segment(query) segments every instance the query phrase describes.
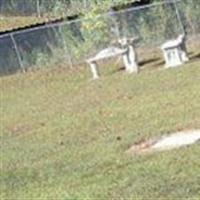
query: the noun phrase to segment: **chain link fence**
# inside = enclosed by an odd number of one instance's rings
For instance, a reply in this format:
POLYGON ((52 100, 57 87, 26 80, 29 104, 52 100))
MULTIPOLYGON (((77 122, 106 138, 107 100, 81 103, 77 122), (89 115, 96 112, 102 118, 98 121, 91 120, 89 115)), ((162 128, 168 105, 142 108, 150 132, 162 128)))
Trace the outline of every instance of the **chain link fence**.
POLYGON ((87 0, 72 0, 74 1, 68 0, 47 0, 27 0, 19 0, 15 1, 11 0, 1 0, 0 9, 0 14, 5 15, 24 16, 22 15, 29 16, 34 15, 40 17, 46 15, 44 16, 51 15, 56 16, 60 16, 63 14, 72 14, 79 13, 83 8, 87 8, 85 7, 89 5, 88 4, 87 0))
MULTIPOLYGON (((96 5, 101 5, 102 1, 103 0, 94 0, 96 1, 88 0, 16 0, 0 0, 0 14, 5 15, 10 15, 19 16, 23 15, 28 16, 32 15, 40 17, 43 16, 57 16, 79 14, 79 13, 89 9, 95 4, 96 5)), ((124 3, 133 2, 130 0, 106 0, 106 4, 107 3, 112 6, 116 5, 119 3, 124 3)))
POLYGON ((72 21, 61 22, 56 24, 50 24, 35 28, 18 31, 0 36, 0 74, 8 74, 20 71, 24 72, 26 71, 40 68, 55 67, 62 65, 73 68, 72 67, 85 63, 85 60, 96 53, 100 50, 109 46, 117 45, 116 42, 119 37, 138 37, 137 49, 142 48, 148 49, 155 48, 159 49, 161 44, 167 40, 175 38, 185 31, 189 39, 193 37, 199 37, 200 29, 200 20, 198 12, 200 9, 200 1, 169 1, 161 2, 138 8, 133 8, 115 12, 111 12, 94 17, 84 19, 80 19, 72 21))

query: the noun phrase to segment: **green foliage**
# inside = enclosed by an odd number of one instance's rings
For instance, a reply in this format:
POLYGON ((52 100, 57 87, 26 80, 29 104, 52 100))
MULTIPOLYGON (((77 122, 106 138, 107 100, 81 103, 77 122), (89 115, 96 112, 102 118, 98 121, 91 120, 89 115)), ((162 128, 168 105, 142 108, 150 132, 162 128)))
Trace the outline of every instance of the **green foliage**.
POLYGON ((200 31, 200 19, 199 15, 200 5, 200 1, 198 0, 185 0, 180 4, 179 8, 184 20, 183 22, 186 28, 189 33, 190 34, 194 34, 194 35, 199 33, 200 31))
POLYGON ((80 31, 78 35, 76 32, 76 31, 72 29, 75 28, 77 24, 76 23, 72 24, 68 24, 60 28, 60 30, 62 35, 63 41, 63 45, 66 56, 68 54, 70 58, 71 59, 75 60, 82 59, 85 54, 86 54, 87 48, 83 48, 83 42, 84 42, 80 33, 80 31))
POLYGON ((175 37, 182 32, 181 28, 182 28, 180 23, 177 18, 175 9, 173 5, 174 4, 170 5, 165 5, 157 6, 150 8, 145 12, 141 14, 139 18, 140 30, 140 35, 144 43, 157 43, 159 44, 167 40, 175 37))
POLYGON ((85 41, 83 49, 84 48, 86 48, 86 51, 90 50, 94 45, 98 46, 100 44, 102 45, 108 43, 110 38, 109 18, 108 16, 102 16, 100 15, 101 9, 97 8, 99 7, 94 7, 90 12, 86 13, 82 22, 81 27, 81 31, 85 41))

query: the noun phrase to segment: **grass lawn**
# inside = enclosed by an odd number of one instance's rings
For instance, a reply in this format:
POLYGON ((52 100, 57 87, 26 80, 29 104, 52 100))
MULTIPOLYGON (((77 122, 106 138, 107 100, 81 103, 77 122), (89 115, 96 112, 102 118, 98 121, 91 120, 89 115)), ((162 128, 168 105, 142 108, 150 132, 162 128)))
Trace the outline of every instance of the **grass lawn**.
POLYGON ((127 75, 122 72, 113 73, 114 68, 102 68, 102 78, 97 81, 89 81, 90 73, 85 68, 78 71, 69 71, 62 69, 33 72, 0 78, 0 112, 1 138, 0 142, 1 168, 0 184, 1 188, 1 199, 16 199, 20 200, 35 199, 84 199, 88 198, 95 199, 159 199, 200 199, 200 144, 165 152, 146 155, 138 155, 132 156, 125 154, 126 150, 136 142, 180 130, 200 128, 200 61, 198 60, 177 68, 165 70, 149 70, 145 69, 138 75, 127 75))
POLYGON ((47 21, 47 19, 43 17, 40 18, 35 16, 4 16, 0 15, 0 31, 4 31, 14 29, 21 27, 28 26, 34 24, 43 22, 47 21))

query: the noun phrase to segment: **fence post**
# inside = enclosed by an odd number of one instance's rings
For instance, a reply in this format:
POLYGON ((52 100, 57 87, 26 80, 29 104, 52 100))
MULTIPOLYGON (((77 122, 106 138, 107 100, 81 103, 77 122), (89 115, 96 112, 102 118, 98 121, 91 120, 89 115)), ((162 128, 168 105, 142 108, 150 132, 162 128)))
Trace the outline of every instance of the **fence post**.
POLYGON ((182 21, 181 18, 179 10, 177 6, 177 2, 178 1, 174 0, 173 3, 176 13, 178 21, 179 21, 181 28, 184 34, 186 34, 184 26, 182 21))
POLYGON ((14 47, 17 57, 20 67, 23 73, 25 73, 25 69, 23 65, 22 59, 20 55, 18 47, 15 40, 13 36, 13 34, 10 34, 11 39, 13 43, 14 47))
POLYGON ((37 14, 38 17, 41 17, 40 6, 40 0, 36 0, 36 4, 37 14))
POLYGON ((61 33, 61 37, 63 42, 64 49, 64 53, 65 53, 69 62, 71 70, 73 68, 73 64, 70 54, 70 52, 65 39, 63 34, 62 27, 59 27, 60 33, 61 33))
POLYGON ((83 0, 83 5, 84 9, 87 9, 87 0, 83 0))

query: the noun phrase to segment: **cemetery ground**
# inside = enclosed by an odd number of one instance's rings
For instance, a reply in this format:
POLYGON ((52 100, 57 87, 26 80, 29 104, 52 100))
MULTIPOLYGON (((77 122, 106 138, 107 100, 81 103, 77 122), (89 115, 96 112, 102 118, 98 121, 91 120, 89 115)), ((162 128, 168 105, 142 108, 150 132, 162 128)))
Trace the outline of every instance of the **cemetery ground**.
MULTIPOLYGON (((0 112, 1 136, 1 175, 0 179, 1 189, 1 199, 84 199, 88 198, 115 199, 148 199, 152 198, 175 199, 198 199, 200 195, 200 147, 199 143, 189 146, 169 151, 143 155, 130 155, 125 153, 132 145, 141 141, 178 131, 200 129, 200 60, 194 58, 188 63, 180 67, 164 70, 162 61, 155 59, 143 63, 143 67, 140 73, 127 75, 122 71, 116 71, 116 65, 102 66, 101 70, 102 76, 98 81, 89 81, 90 75, 89 67, 70 70, 62 67, 55 69, 42 70, 25 74, 18 74, 0 78, 0 96, 1 108, 0 112)), ((192 54, 190 56, 198 58, 199 54, 192 54)))

